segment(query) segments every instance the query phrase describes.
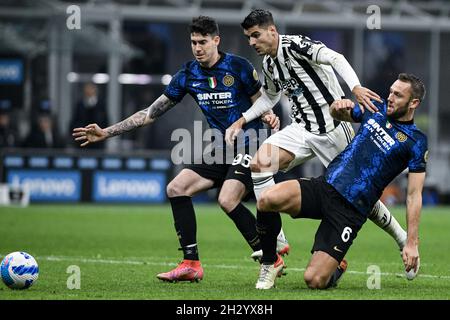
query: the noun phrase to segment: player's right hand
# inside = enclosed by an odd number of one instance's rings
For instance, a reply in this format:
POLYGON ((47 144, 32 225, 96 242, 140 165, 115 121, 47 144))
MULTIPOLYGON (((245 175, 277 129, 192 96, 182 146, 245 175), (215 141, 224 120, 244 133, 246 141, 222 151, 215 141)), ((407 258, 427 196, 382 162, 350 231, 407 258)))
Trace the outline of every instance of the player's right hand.
POLYGON ((245 120, 242 116, 241 118, 234 122, 230 127, 226 129, 225 136, 225 141, 228 145, 232 146, 234 145, 234 141, 239 133, 242 129, 244 124, 245 124, 245 120))
MULTIPOLYGON (((354 108, 355 104, 354 102, 348 99, 343 99, 341 100, 335 100, 332 104, 332 106, 336 111, 341 112, 343 111, 341 110, 350 110, 354 108)), ((362 110, 364 113, 363 109, 362 110)))
POLYGON ((418 248, 417 245, 410 245, 407 243, 403 249, 402 252, 402 257, 405 267, 405 271, 408 272, 413 268, 416 273, 417 269, 419 256, 418 248))
POLYGON ((80 146, 83 147, 88 145, 88 144, 97 142, 105 140, 107 138, 107 134, 105 130, 101 128, 96 124, 94 123, 95 124, 90 124, 85 127, 75 128, 73 130, 72 137, 73 135, 75 141, 79 141, 82 142, 80 146))

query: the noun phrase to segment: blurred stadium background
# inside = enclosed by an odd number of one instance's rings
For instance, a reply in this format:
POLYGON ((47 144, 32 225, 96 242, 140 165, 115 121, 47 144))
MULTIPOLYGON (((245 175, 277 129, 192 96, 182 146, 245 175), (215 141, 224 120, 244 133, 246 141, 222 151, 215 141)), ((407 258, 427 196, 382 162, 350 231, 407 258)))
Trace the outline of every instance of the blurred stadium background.
MULTIPOLYGON (((166 202, 165 185, 181 168, 172 164, 170 154, 177 141, 171 141, 171 133, 179 127, 193 131, 193 121, 204 121, 201 112, 189 96, 152 125, 109 140, 104 144, 81 149, 72 141, 71 128, 93 122, 105 125, 114 123, 147 106, 161 94, 175 72, 192 57, 187 26, 193 16, 208 15, 217 19, 221 32, 221 49, 247 57, 260 73, 262 60, 248 45, 239 24, 252 8, 265 8, 272 11, 280 33, 306 35, 345 55, 364 84, 386 98, 389 87, 400 72, 414 73, 423 79, 427 87, 427 95, 416 114, 416 123, 428 135, 430 155, 423 200, 425 206, 421 229, 424 252, 422 282, 411 291, 402 291, 405 285, 404 279, 392 279, 391 291, 376 294, 374 298, 448 298, 449 258, 442 246, 448 246, 448 219, 450 196, 450 92, 450 1, 438 0, 425 1, 387 0, 376 1, 250 0, 89 0, 77 1, 55 0, 0 0, 0 184, 0 204, 26 206, 24 192, 29 193, 32 206, 26 210, 0 205, 3 220, 0 224, 0 256, 16 250, 27 250, 36 255, 42 267, 41 289, 29 294, 28 298, 163 298, 298 299, 297 290, 302 277, 294 272, 284 295, 255 295, 253 288, 257 268, 248 261, 248 249, 215 204, 199 208, 199 240, 204 243, 206 265, 221 270, 223 262, 247 270, 235 280, 233 267, 224 274, 215 273, 200 295, 195 288, 179 287, 174 294, 156 281, 155 274, 176 261, 178 255, 169 206, 166 202), (87 290, 79 297, 65 289, 67 264, 83 264, 87 290), (137 265, 138 279, 132 283, 121 273, 118 279, 115 263, 137 265), (367 24, 373 13, 373 4, 381 11, 381 29, 368 29, 367 24), (113 203, 140 204, 145 206, 109 206, 113 203), (96 266, 111 264, 109 273, 96 266), (218 229, 212 233, 206 225, 217 225, 218 229), (234 289, 227 284, 230 278, 234 279, 234 289), (78 11, 80 15, 79 26, 74 16, 78 11), (232 290, 222 295, 215 294, 223 290, 232 290), (149 278, 154 291, 148 289, 149 278), (243 296, 239 288, 246 287, 243 296)), ((354 278, 339 295, 301 292, 310 298, 370 298, 365 287, 367 261, 376 261, 392 276, 402 272, 400 260, 389 239, 369 225, 350 256, 354 278)), ((315 222, 301 223, 301 229, 284 220, 288 234, 303 234, 301 241, 292 236, 293 249, 301 251, 301 263, 292 266, 305 266, 315 222)), ((391 205, 404 204, 406 176, 402 175, 387 188, 382 200, 391 205)), ((319 161, 312 161, 292 171, 291 176, 318 176, 324 171, 319 161)), ((289 112, 283 100, 274 108, 285 126, 289 121, 289 112)), ((196 198, 197 202, 215 202, 215 190, 196 198)), ((24 298, 21 294, 0 288, 4 298, 24 298)), ((404 210, 398 207, 394 212, 401 214, 399 220, 404 225, 404 210)), ((349 97, 348 87, 342 83, 349 97)))
MULTIPOLYGON (((192 17, 202 14, 216 18, 221 28, 221 50, 246 56, 260 72, 261 60, 248 45, 239 24, 251 9, 260 7, 272 10, 280 33, 307 35, 344 54, 357 72, 363 84, 385 97, 390 83, 403 71, 414 73, 423 79, 428 89, 426 99, 417 112, 416 122, 429 136, 430 159, 424 199, 424 204, 450 203, 450 110, 446 107, 450 97, 447 85, 450 80, 450 1, 357 1, 267 0, 263 1, 223 0, 94 0, 76 1, 54 0, 0 0, 0 60, 1 178, 4 183, 29 186, 31 201, 86 202, 165 202, 164 185, 179 168, 172 165, 169 152, 177 142, 170 139, 175 128, 192 129, 195 120, 202 121, 200 110, 189 97, 153 125, 110 140, 106 144, 80 150, 70 136, 72 128, 94 122, 104 126, 116 122, 148 105, 161 94, 175 72, 187 61, 192 59, 187 26, 192 17), (381 11, 381 29, 368 29, 368 21, 374 12, 370 6, 375 4, 381 11), (78 11, 80 20, 73 18, 78 11)), ((386 190, 385 199, 389 204, 404 203, 404 177, 400 177, 386 190)), ((320 163, 313 161, 294 171, 294 175, 315 176, 321 174, 323 169, 320 163)), ((290 120, 283 100, 275 109, 285 125, 290 120)), ((213 200, 215 195, 213 191, 202 200, 213 200)))
MULTIPOLYGON (((187 61, 192 59, 187 26, 193 16, 208 15, 217 19, 221 29, 221 50, 246 56, 260 72, 260 59, 248 45, 239 24, 251 9, 260 7, 272 10, 280 33, 307 35, 344 54, 353 66, 364 85, 386 97, 389 85, 400 71, 415 73, 424 80, 428 90, 426 98, 416 114, 416 122, 429 136, 430 161, 423 203, 432 205, 450 202, 450 110, 446 108, 450 95, 447 85, 450 80, 450 1, 346 1, 275 0, 258 1, 222 0, 94 0, 76 1, 54 0, 1 0, 0 5, 0 110, 2 122, 1 175, 2 182, 28 185, 32 201, 74 201, 165 202, 164 184, 179 169, 170 163, 170 149, 177 143, 169 138, 176 127, 192 130, 195 120, 202 121, 202 115, 191 98, 185 98, 182 103, 153 125, 110 140, 105 144, 81 151, 73 142, 70 134, 73 127, 97 121, 100 125, 112 124, 145 107, 161 94, 175 72, 187 61), (368 29, 368 21, 374 12, 370 6, 376 4, 381 11, 381 29, 368 29), (133 198, 114 191, 134 188, 142 191, 133 198), (130 171, 145 175, 127 176, 130 171), (73 18, 78 11, 80 19, 73 18)), ((404 178, 400 177, 386 192, 385 199, 391 204, 402 203, 404 199, 404 178)), ((308 176, 319 175, 323 169, 319 163, 312 161, 292 174, 308 176)), ((283 100, 276 109, 284 124, 288 123, 288 108, 282 108, 283 100)), ((215 198, 213 192, 205 200, 215 198)))

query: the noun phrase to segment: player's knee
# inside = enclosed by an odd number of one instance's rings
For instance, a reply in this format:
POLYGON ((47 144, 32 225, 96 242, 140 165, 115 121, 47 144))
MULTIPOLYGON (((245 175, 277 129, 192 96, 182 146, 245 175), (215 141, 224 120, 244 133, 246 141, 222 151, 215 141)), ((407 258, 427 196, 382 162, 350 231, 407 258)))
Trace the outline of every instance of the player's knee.
POLYGON ((170 198, 180 196, 191 196, 187 194, 187 189, 185 185, 179 182, 175 179, 168 184, 166 188, 167 196, 170 198))
POLYGON ((257 202, 257 206, 258 210, 266 212, 271 211, 278 211, 280 205, 279 200, 279 198, 275 192, 269 189, 265 189, 261 194, 257 202))
POLYGON ((228 194, 222 193, 220 193, 218 198, 218 202, 223 211, 227 212, 225 213, 230 213, 238 204, 240 201, 240 200, 233 197, 228 194))
POLYGON ((322 289, 326 287, 327 281, 326 277, 309 268, 308 267, 305 271, 304 276, 304 280, 307 286, 311 289, 322 289))
POLYGON ((251 172, 260 172, 260 167, 257 162, 253 162, 253 160, 250 164, 250 168, 251 172))
POLYGON ((252 172, 260 172, 265 171, 263 170, 271 167, 271 163, 270 158, 263 157, 259 157, 255 156, 252 160, 250 164, 251 173, 252 172))

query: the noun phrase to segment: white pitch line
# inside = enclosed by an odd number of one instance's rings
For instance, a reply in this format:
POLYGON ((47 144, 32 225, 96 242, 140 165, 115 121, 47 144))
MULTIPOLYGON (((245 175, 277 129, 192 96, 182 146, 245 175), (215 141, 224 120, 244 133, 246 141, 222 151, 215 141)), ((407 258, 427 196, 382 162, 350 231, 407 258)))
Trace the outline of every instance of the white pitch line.
MULTIPOLYGON (((72 257, 58 256, 41 256, 36 258, 37 260, 58 261, 67 261, 85 263, 113 264, 145 265, 162 266, 176 266, 176 263, 157 262, 149 261, 118 260, 95 258, 72 257)), ((237 265, 213 264, 203 264, 203 267, 206 267, 222 269, 249 269, 256 270, 255 265, 246 267, 237 265)), ((418 277, 425 278, 450 279, 450 276, 442 275, 419 274, 418 277)), ((405 277, 405 275, 401 273, 383 273, 382 271, 381 275, 388 276, 405 277)), ((360 275, 366 275, 369 273, 360 271, 349 270, 345 273, 360 275)), ((288 272, 292 271, 295 272, 304 272, 306 268, 289 268, 289 267, 285 270, 288 272)), ((1 253, 0 256, 4 256, 1 253)))

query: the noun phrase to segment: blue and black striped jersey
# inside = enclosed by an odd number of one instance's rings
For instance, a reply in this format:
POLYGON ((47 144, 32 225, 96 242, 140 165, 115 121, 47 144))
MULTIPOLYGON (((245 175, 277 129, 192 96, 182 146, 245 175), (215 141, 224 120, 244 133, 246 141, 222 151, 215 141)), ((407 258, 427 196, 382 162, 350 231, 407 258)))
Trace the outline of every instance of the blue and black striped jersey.
POLYGON ((329 165, 325 175, 327 182, 331 185, 363 214, 368 215, 376 202, 380 197, 385 187, 398 175, 407 168, 412 172, 425 172, 428 154, 426 136, 417 128, 413 122, 402 122, 391 119, 386 114, 387 108, 386 103, 373 102, 380 111, 376 113, 367 112, 362 113, 358 104, 352 109, 352 118, 357 122, 362 122, 358 132, 350 144, 329 165))

